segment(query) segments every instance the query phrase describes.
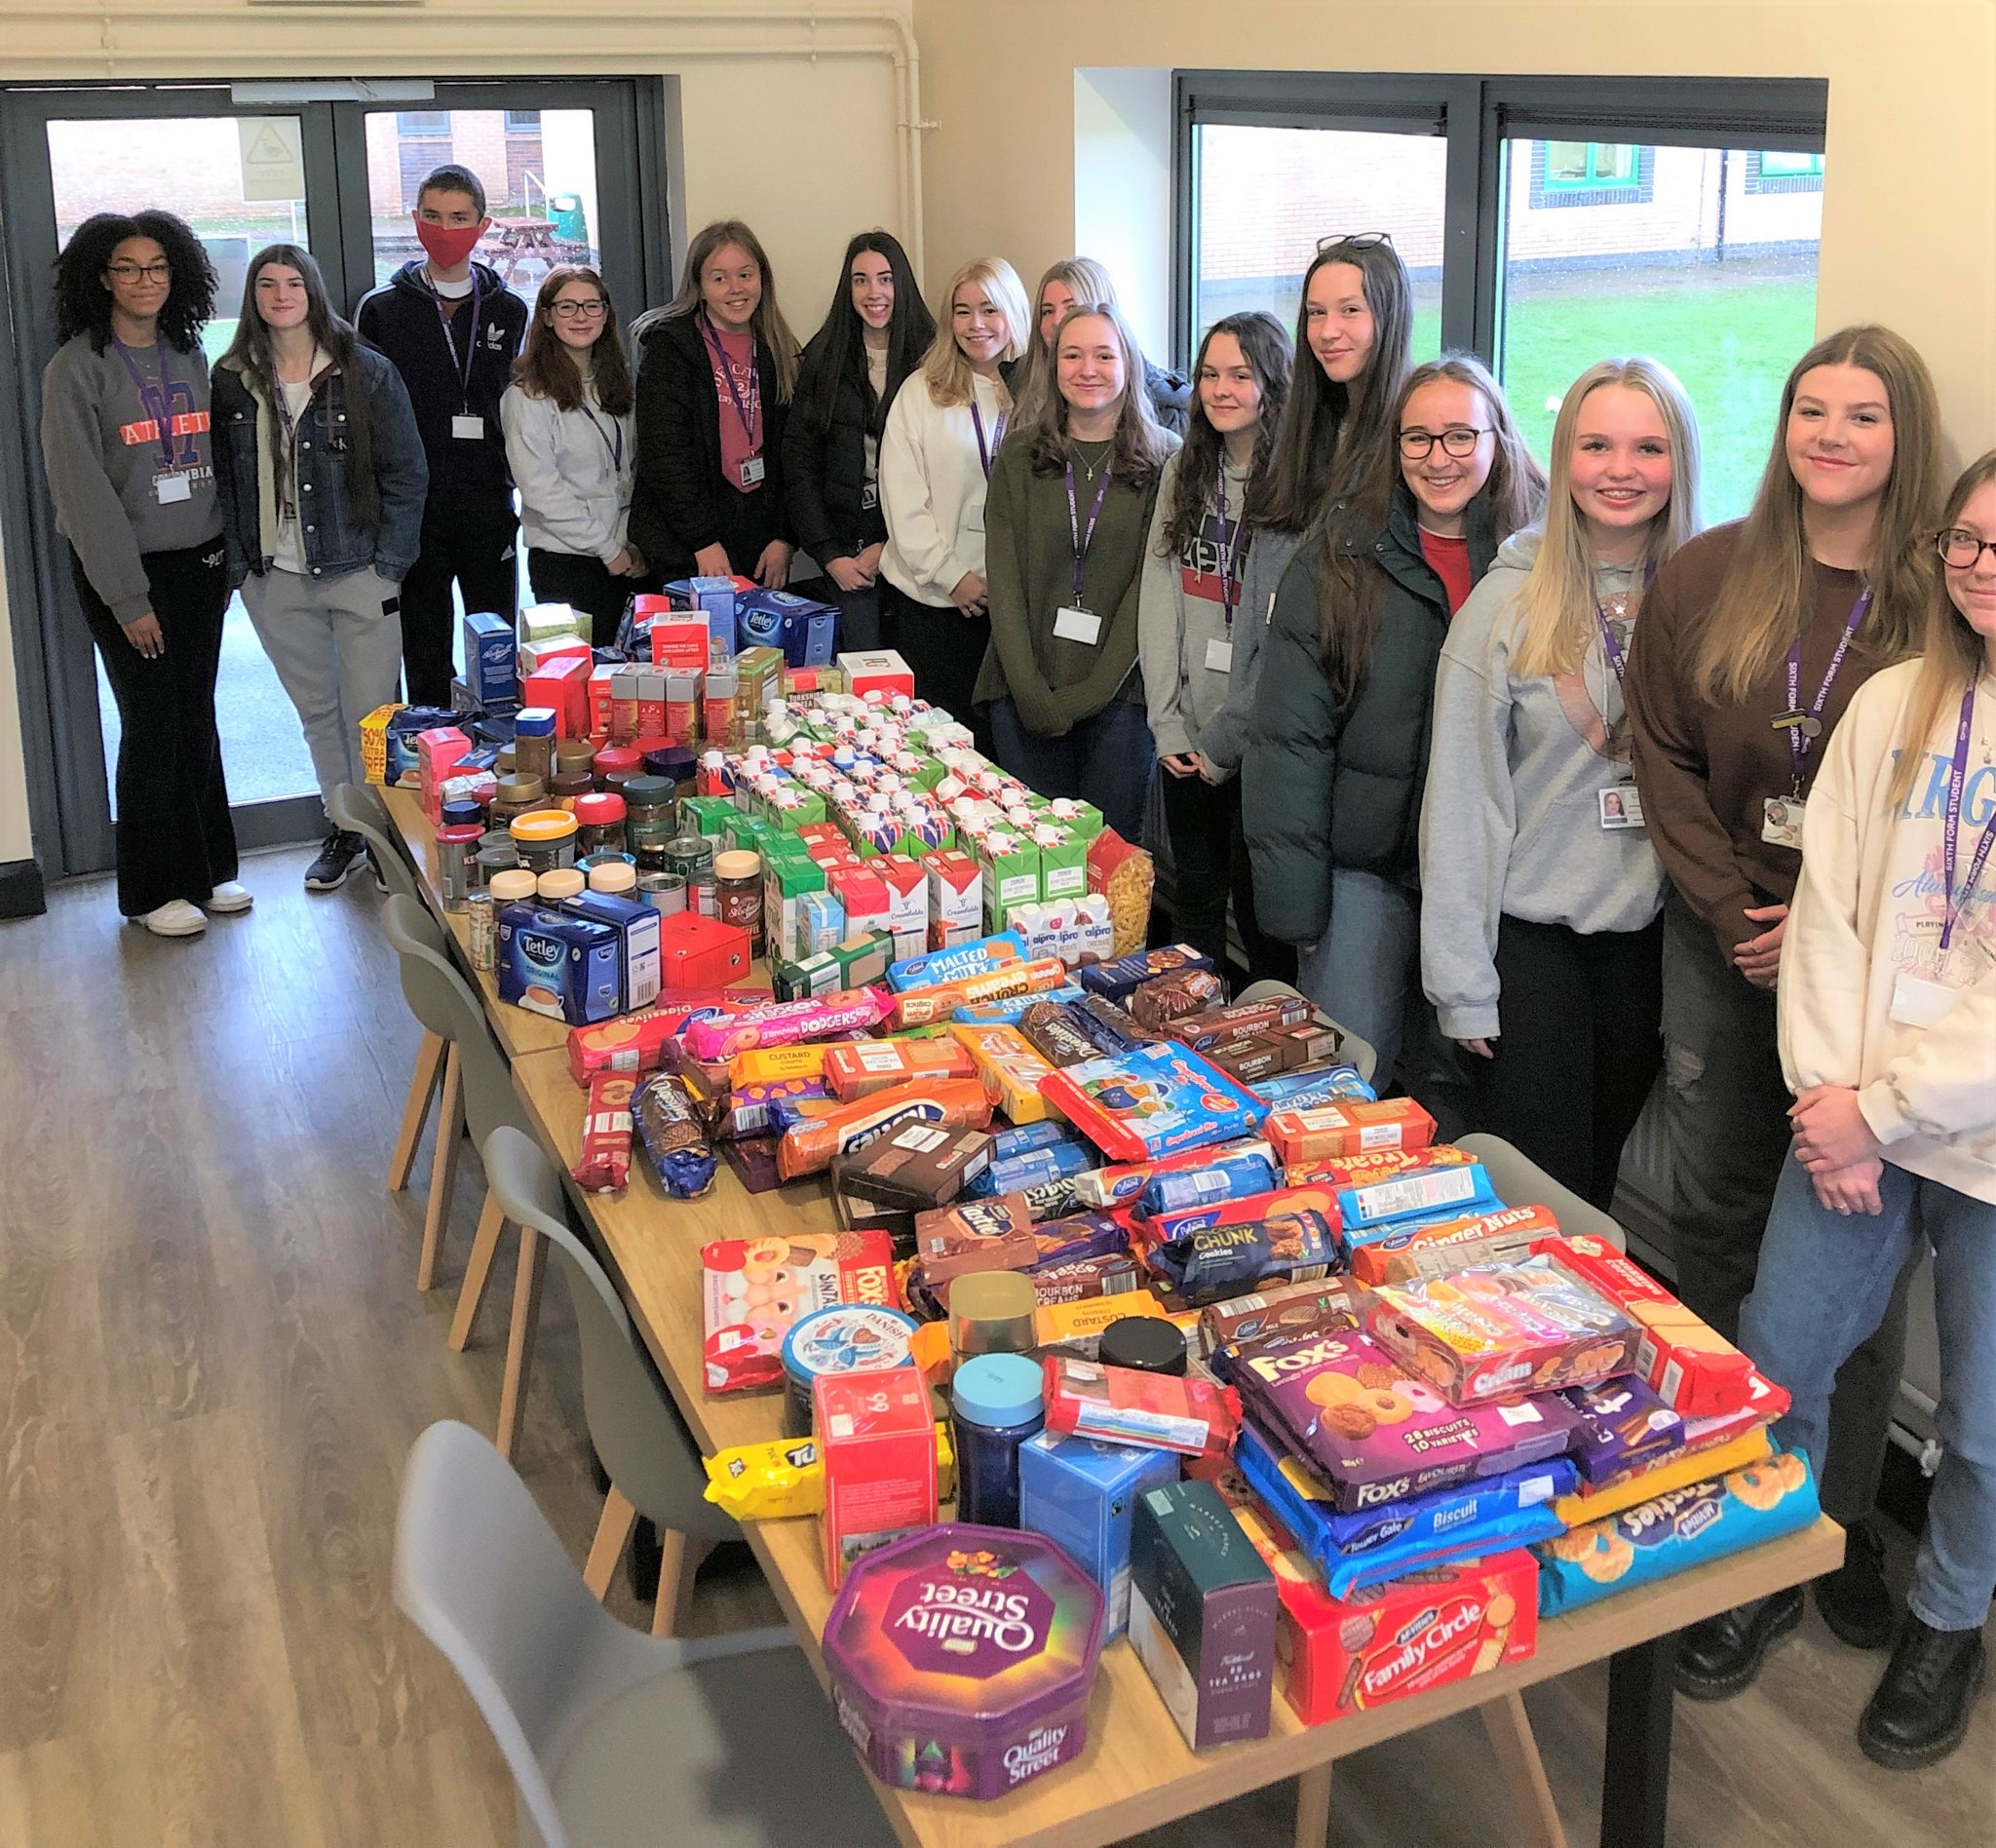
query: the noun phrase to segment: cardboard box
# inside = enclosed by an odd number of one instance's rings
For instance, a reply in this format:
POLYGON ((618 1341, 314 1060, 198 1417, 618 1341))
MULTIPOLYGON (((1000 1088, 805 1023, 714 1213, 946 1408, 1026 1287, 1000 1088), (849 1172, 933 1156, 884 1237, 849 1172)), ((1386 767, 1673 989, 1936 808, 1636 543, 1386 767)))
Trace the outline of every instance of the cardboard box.
POLYGON ((562 636, 551 640, 518 642, 516 650, 516 677, 521 681, 559 661, 570 658, 591 659, 592 650, 588 640, 572 636, 562 636))
POLYGON ((740 597, 737 618, 738 636, 741 647, 769 646, 781 649, 787 667, 797 669, 830 666, 835 650, 838 612, 835 607, 789 592, 756 589, 740 597))
POLYGON ((891 933, 892 905, 887 881, 872 869, 834 868, 827 875, 827 886, 838 899, 844 911, 848 936, 878 931, 891 933))
POLYGON ((517 637, 513 624, 499 614, 488 612, 470 612, 463 618, 462 631, 465 685, 475 705, 511 703, 518 698, 517 637))
POLYGON ((583 637, 586 632, 586 623, 580 612, 565 604, 547 603, 522 606, 518 612, 516 628, 518 643, 557 641, 565 637, 583 637))
POLYGON ((985 932, 994 934, 1006 930, 1012 906, 1036 902, 1042 898, 1040 851, 1035 845, 1006 830, 989 834, 974 850, 982 874, 985 932))
POLYGON ((712 632, 708 615, 702 611, 673 611, 653 616, 649 630, 649 664, 662 670, 700 673, 709 667, 712 644, 712 632))
POLYGON ((1020 1526, 1054 1539, 1104 1593, 1103 1640, 1122 1635, 1127 1628, 1131 1586, 1130 1553, 1135 1503, 1146 1490, 1177 1481, 1181 1460, 1172 1452, 1062 1437, 1042 1431, 1019 1447, 1020 1526))
POLYGON ((637 732, 640 739, 665 739, 668 735, 666 727, 666 704, 667 682, 664 671, 657 669, 641 669, 637 676, 637 732))
POLYGON ((565 739, 587 739, 590 731, 589 685, 594 661, 586 651, 580 654, 563 654, 525 674, 520 683, 522 706, 552 709, 557 714, 557 736, 565 739))
POLYGON ((982 872, 977 862, 968 855, 954 850, 928 854, 920 861, 927 875, 929 923, 925 949, 932 951, 947 949, 973 941, 982 933, 982 872))
POLYGON ((764 926, 771 962, 799 960, 804 952, 801 939, 799 905, 805 894, 825 891, 825 872, 800 845, 788 850, 783 842, 764 856, 764 926))
POLYGON ((661 993, 667 997, 727 986, 745 980, 751 966, 751 944, 748 931, 688 910, 663 917, 660 930, 661 993))
POLYGON ((825 1482, 825 1508, 820 1520, 827 1583, 836 1590, 848 1566, 863 1554, 936 1523, 938 1517, 937 1444, 927 1384, 912 1365, 872 1372, 825 1375, 814 1386, 814 1419, 825 1482))
POLYGON ((876 691, 886 694, 902 693, 912 697, 915 691, 912 672, 899 653, 892 650, 840 652, 835 663, 847 675, 852 693, 861 696, 876 691))
POLYGON ((464 732, 453 725, 425 729, 416 736, 418 789, 424 813, 435 827, 441 815, 441 786, 471 750, 471 742, 464 732))
POLYGON ((896 854, 875 858, 868 868, 886 884, 889 905, 888 931, 894 940, 894 961, 900 961, 925 953, 928 947, 929 905, 929 881, 922 863, 909 855, 896 854))
POLYGON ((558 905, 564 913, 603 923, 617 931, 621 949, 621 1014, 647 1007, 659 998, 661 980, 660 932, 663 916, 647 901, 587 891, 558 905))
POLYGON ((578 1025, 610 1018, 621 1011, 623 943, 618 930, 606 924, 530 904, 507 905, 498 912, 496 970, 500 1000, 578 1025))
POLYGON ((588 687, 589 736, 599 745, 609 742, 616 715, 615 693, 617 668, 609 663, 593 663, 588 687))

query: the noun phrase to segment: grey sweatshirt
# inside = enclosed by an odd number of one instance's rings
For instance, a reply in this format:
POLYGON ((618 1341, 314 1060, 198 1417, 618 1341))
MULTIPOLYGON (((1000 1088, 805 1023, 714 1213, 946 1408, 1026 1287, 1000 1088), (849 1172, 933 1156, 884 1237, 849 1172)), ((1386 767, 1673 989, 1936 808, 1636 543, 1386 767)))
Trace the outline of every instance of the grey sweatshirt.
MULTIPOLYGON (((1189 545, 1171 556, 1162 553, 1183 451, 1173 455, 1164 469, 1144 557, 1139 604, 1139 652, 1150 725, 1159 756, 1182 754, 1200 749, 1201 734, 1226 701, 1231 674, 1208 666, 1209 644, 1230 639, 1219 577, 1222 547, 1216 512, 1209 492, 1200 532, 1189 545)), ((1248 475, 1224 464, 1228 516, 1226 531, 1227 568, 1236 573, 1234 638, 1252 626, 1244 621, 1239 574, 1245 563, 1246 535, 1236 527, 1245 504, 1248 475)))
POLYGON ((1236 773, 1246 752, 1258 683, 1260 651, 1283 577, 1304 538, 1304 533, 1260 529, 1253 532, 1242 582, 1242 600, 1237 611, 1231 671, 1224 703, 1201 729, 1197 747, 1220 783, 1236 773))
POLYGON ((92 587, 122 625, 137 621, 152 605, 141 555, 204 545, 221 532, 209 432, 210 376, 203 355, 176 353, 164 343, 132 352, 134 365, 152 386, 144 403, 115 347, 96 354, 88 334, 78 334, 58 348, 44 372, 41 438, 44 459, 58 530, 76 551, 92 587), (186 499, 161 500, 157 483, 174 479, 185 481, 186 499), (164 358, 171 389, 163 396, 158 387, 164 358))
MULTIPOLYGON (((1576 673, 1521 680, 1511 669, 1521 595, 1542 536, 1536 527, 1514 535, 1452 621, 1438 672, 1430 761, 1420 830, 1422 983, 1449 1039, 1489 1038, 1501 1032, 1499 982, 1494 961, 1499 916, 1562 925, 1582 934, 1634 931, 1649 924, 1661 908, 1665 875, 1643 828, 1603 828, 1598 794, 1609 786, 1631 783, 1628 722, 1620 689, 1596 632, 1576 673)), ((1596 597, 1628 596, 1631 613, 1640 596, 1630 567, 1601 567, 1595 574, 1596 597)), ((1626 656, 1633 614, 1614 625, 1626 656)))

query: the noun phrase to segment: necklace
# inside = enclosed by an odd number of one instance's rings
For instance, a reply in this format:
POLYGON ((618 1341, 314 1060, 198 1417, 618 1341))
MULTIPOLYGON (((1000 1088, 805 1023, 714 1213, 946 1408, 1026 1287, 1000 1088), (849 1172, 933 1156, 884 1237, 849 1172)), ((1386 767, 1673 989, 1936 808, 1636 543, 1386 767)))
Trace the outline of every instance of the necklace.
POLYGON ((1112 443, 1112 439, 1092 440, 1084 443, 1083 440, 1072 440, 1072 446, 1084 480, 1092 485, 1097 474, 1107 459, 1112 443), (1085 447, 1098 451, 1092 462, 1082 452, 1085 447))

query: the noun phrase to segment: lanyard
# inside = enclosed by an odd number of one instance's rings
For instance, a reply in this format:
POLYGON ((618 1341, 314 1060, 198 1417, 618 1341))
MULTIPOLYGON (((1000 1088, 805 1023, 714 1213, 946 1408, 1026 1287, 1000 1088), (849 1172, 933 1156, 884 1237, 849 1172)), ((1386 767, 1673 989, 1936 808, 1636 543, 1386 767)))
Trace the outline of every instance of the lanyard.
MULTIPOLYGON (((273 371, 275 407, 285 435, 289 462, 289 492, 282 497, 281 518, 295 520, 297 511, 298 429, 289 407, 286 382, 273 371)), ((308 403, 311 384, 308 379, 308 403)))
MULTIPOLYGON (((163 461, 171 467, 175 460, 171 395, 172 383, 168 357, 169 345, 161 338, 154 348, 159 357, 160 376, 158 383, 159 398, 158 438, 163 461)), ((142 374, 126 345, 113 334, 112 341, 132 379, 142 408, 148 408, 146 393, 152 388, 142 374)))
MULTIPOLYGON (((1603 645, 1604 654, 1618 686, 1625 684, 1626 661, 1623 649, 1597 595, 1593 599, 1594 612, 1603 645)), ((1645 571, 1642 588, 1646 595, 1656 579, 1656 566, 1652 563, 1645 571)))
POLYGON ((1955 927, 1963 915, 1986 866, 1996 834, 1996 813, 1987 818, 1971 861, 1959 902, 1955 894, 1958 835, 1976 697, 1976 682, 1972 679, 1962 701, 1944 811, 1942 858, 1945 906, 1938 946, 1942 957, 1946 956, 1955 927))
POLYGON ((611 458, 614 471, 621 475, 624 456, 625 439, 621 420, 612 419, 612 430, 607 433, 586 402, 580 405, 583 414, 590 422, 602 442, 611 458))
POLYGON ((1791 759, 1794 793, 1799 797, 1812 742, 1823 732, 1821 717, 1828 694, 1851 642, 1872 600, 1872 592, 1868 587, 1857 598, 1814 701, 1806 712, 1799 706, 1799 684, 1802 636, 1799 630, 1787 652, 1785 670, 1786 709, 1773 717, 1773 728, 1787 731, 1791 759))
POLYGON ((467 341, 461 365, 452 334, 452 317, 442 304, 444 299, 432 284, 431 289, 453 372, 460 378, 462 408, 469 415, 469 391, 478 339, 478 327, 481 306, 481 284, 475 268, 473 273, 467 341))
POLYGON ((1110 478, 1107 455, 1104 457, 1102 478, 1096 488, 1085 532, 1080 522, 1071 447, 1065 466, 1065 486, 1073 551, 1072 585, 1076 607, 1083 607, 1084 561, 1103 506, 1110 478))
POLYGON ((1234 548, 1245 520, 1245 507, 1241 519, 1236 520, 1230 530, 1228 525, 1224 459, 1216 461, 1215 523, 1221 597, 1225 627, 1229 641, 1234 618, 1236 586, 1233 575, 1234 548))
POLYGON ((735 380, 731 364, 715 329, 703 312, 701 319, 701 332, 710 349, 728 392, 736 413, 752 452, 759 452, 761 447, 759 380, 755 372, 751 341, 750 387, 746 404, 735 380))
POLYGON ((987 447, 984 428, 973 387, 971 409, 983 476, 988 481, 995 457, 1004 438, 1007 421, 1004 413, 999 414, 987 447))

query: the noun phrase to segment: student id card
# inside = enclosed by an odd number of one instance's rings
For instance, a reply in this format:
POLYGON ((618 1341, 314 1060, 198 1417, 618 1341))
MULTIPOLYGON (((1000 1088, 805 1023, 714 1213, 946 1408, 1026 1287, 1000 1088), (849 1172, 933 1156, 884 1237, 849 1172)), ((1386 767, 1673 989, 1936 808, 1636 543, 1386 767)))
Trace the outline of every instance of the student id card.
POLYGON ((1231 669, 1233 645, 1230 639, 1211 638, 1206 643, 1205 666, 1208 671, 1229 675, 1231 669))
POLYGON ((1901 970, 1895 982, 1890 1016, 1894 1023, 1918 1027, 1932 1027, 1953 1008, 1958 991, 1939 982, 1901 970))
POLYGON ((1640 793, 1632 784, 1621 784, 1600 789, 1597 793, 1600 827, 1605 829, 1641 828, 1645 826, 1640 793))
POLYGON ((759 485, 765 478, 766 466, 764 458, 760 456, 753 456, 743 461, 739 470, 740 485, 746 490, 759 485))
POLYGON ((1092 646, 1098 643, 1102 620, 1090 610, 1077 606, 1065 606, 1056 611, 1054 626, 1054 635, 1059 638, 1071 640, 1092 646))
POLYGON ((482 441, 484 434, 484 421, 479 414, 454 414, 451 420, 451 434, 454 440, 482 441))
POLYGON ((1765 798, 1761 838, 1764 842, 1801 850, 1805 807, 1804 799, 1793 796, 1785 798, 1776 796, 1765 798))
POLYGON ((163 505, 186 502, 191 498, 191 481, 187 474, 170 474, 156 477, 154 483, 155 499, 163 505))

